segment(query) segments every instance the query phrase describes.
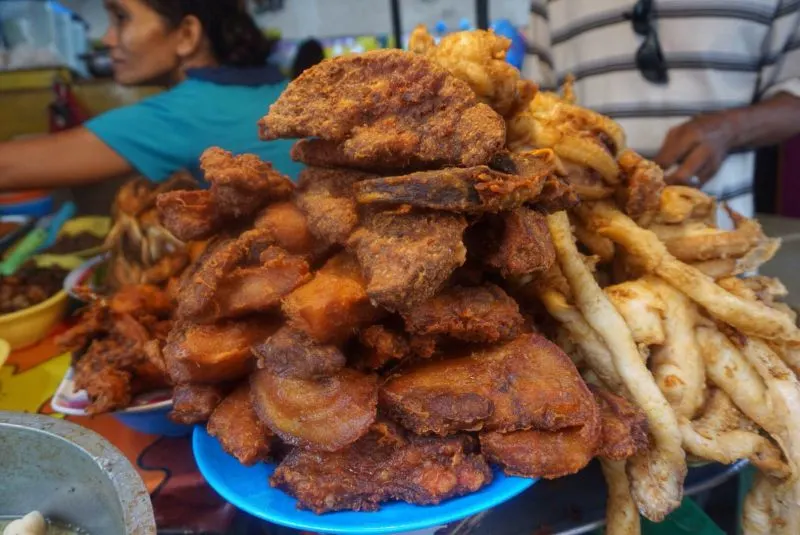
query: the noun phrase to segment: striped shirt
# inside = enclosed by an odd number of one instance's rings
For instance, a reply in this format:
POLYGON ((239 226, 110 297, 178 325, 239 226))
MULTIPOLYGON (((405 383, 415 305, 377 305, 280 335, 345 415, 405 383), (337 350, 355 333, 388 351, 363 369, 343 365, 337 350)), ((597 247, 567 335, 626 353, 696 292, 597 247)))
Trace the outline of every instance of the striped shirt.
MULTIPOLYGON (((669 69, 669 84, 660 86, 647 81, 636 67, 635 56, 643 38, 635 33, 628 16, 636 0, 533 0, 531 7, 531 20, 527 30, 528 48, 523 73, 544 88, 556 88, 569 73, 575 76, 577 97, 580 104, 616 119, 627 132, 628 146, 651 158, 657 154, 669 129, 701 113, 749 105, 783 91, 800 97, 800 0, 654 0, 653 22, 669 69)), ((754 152, 740 152, 728 156, 717 175, 703 188, 749 216, 753 211, 752 189, 755 158, 754 152)))

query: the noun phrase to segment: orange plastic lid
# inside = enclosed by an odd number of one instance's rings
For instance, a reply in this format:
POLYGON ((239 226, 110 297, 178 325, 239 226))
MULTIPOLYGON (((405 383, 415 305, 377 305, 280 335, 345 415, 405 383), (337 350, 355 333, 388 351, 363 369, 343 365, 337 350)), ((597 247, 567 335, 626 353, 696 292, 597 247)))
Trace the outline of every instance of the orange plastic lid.
POLYGON ((46 190, 27 190, 25 191, 0 193, 0 205, 4 205, 15 204, 38 199, 45 197, 50 193, 46 190))

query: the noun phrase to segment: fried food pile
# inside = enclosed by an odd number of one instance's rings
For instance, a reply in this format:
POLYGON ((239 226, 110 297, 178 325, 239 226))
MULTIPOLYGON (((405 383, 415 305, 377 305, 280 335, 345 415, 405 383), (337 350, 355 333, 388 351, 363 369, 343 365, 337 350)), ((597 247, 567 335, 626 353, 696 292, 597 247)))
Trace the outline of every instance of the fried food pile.
POLYGON ((715 225, 716 202, 699 191, 664 184, 662 170, 626 147, 624 134, 615 122, 576 105, 569 83, 562 94, 538 92, 502 62, 509 41, 479 30, 446 37, 439 45, 420 28, 412 34, 411 52, 377 51, 322 62, 293 81, 259 124, 263 139, 299 138, 291 154, 308 165, 296 187, 258 159, 211 148, 202 159, 211 190, 171 192, 158 197, 159 214, 170 232, 183 239, 211 239, 209 247, 183 276, 177 295, 177 317, 162 353, 175 389, 174 418, 187 422, 208 421, 208 430, 241 463, 280 462, 270 482, 316 513, 340 510, 374 510, 387 499, 430 505, 489 485, 493 466, 515 476, 555 478, 574 473, 598 456, 609 486, 608 533, 639 533, 639 514, 658 522, 681 503, 688 460, 750 461, 762 471, 744 510, 749 533, 798 533, 797 467, 800 457, 798 330, 793 312, 779 301, 786 292, 778 280, 745 275, 773 256, 780 242, 765 237, 758 223, 730 212, 736 229, 724 230, 715 225))
POLYGON ((90 403, 86 409, 88 414, 99 414, 127 408, 132 404, 136 395, 170 387, 160 350, 171 328, 170 316, 174 307, 166 292, 152 285, 129 285, 121 288, 110 297, 97 297, 82 310, 79 322, 58 339, 61 350, 73 352, 74 381, 77 388, 86 390, 90 403))
POLYGON ((296 186, 251 156, 237 156, 212 148, 201 159, 211 188, 207 192, 173 191, 158 198, 161 219, 176 237, 211 239, 207 250, 183 277, 177 295, 177 316, 163 352, 169 376, 176 385, 172 418, 184 422, 203 422, 226 450, 246 465, 267 460, 280 462, 270 482, 296 497, 300 506, 321 513, 340 510, 372 511, 391 499, 426 505, 476 491, 492 481, 494 467, 525 477, 558 477, 578 471, 598 455, 621 461, 646 448, 646 419, 633 404, 601 387, 588 387, 568 355, 544 336, 539 324, 510 293, 513 277, 549 271, 557 260, 545 216, 578 202, 552 149, 511 152, 505 149, 505 121, 466 84, 426 57, 398 51, 378 51, 322 63, 292 83, 261 122, 263 138, 300 137, 293 154, 308 164, 296 186))

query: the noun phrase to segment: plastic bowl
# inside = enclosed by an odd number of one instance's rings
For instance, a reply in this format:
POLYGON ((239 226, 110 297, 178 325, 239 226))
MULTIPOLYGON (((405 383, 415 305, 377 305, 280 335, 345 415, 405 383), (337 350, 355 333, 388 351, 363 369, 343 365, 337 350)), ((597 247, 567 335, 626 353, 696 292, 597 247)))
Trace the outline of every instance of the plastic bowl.
POLYGON ((0 215, 22 215, 36 217, 43 217, 53 212, 54 204, 53 199, 50 195, 46 197, 23 201, 11 204, 0 204, 0 215))
POLYGON ((1 368, 10 355, 11 349, 10 345, 5 339, 0 339, 0 366, 1 368))
POLYGON ((122 411, 113 413, 114 417, 126 426, 134 430, 142 433, 175 437, 186 436, 192 432, 192 426, 177 424, 171 421, 167 416, 171 410, 171 406, 164 408, 154 408, 140 412, 134 412, 122 411))
POLYGON ((0 315, 0 337, 6 340, 10 345, 11 349, 18 349, 32 345, 44 339, 49 333, 65 316, 68 304, 68 295, 65 291, 61 290, 46 300, 36 305, 10 314, 0 315))

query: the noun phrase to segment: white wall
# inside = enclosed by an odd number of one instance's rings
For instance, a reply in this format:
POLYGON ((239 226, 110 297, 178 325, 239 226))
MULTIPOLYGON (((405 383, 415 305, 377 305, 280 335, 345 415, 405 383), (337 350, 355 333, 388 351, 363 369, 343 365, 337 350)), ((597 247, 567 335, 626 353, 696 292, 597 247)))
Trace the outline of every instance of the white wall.
MULTIPOLYGON (((391 18, 388 0, 285 0, 285 7, 281 12, 259 15, 257 19, 261 27, 281 29, 284 38, 299 39, 311 36, 321 37, 347 35, 391 33, 391 18)), ((475 23, 475 2, 471 0, 400 0, 403 31, 409 31, 420 22, 431 26, 440 20, 444 20, 450 28, 457 28, 460 20, 465 17, 475 23)), ((91 25, 91 38, 99 38, 103 33, 107 23, 101 0, 60 0, 64 5, 82 15, 91 25)), ((516 24, 527 23, 529 0, 490 0, 490 18, 507 18, 516 24)))

